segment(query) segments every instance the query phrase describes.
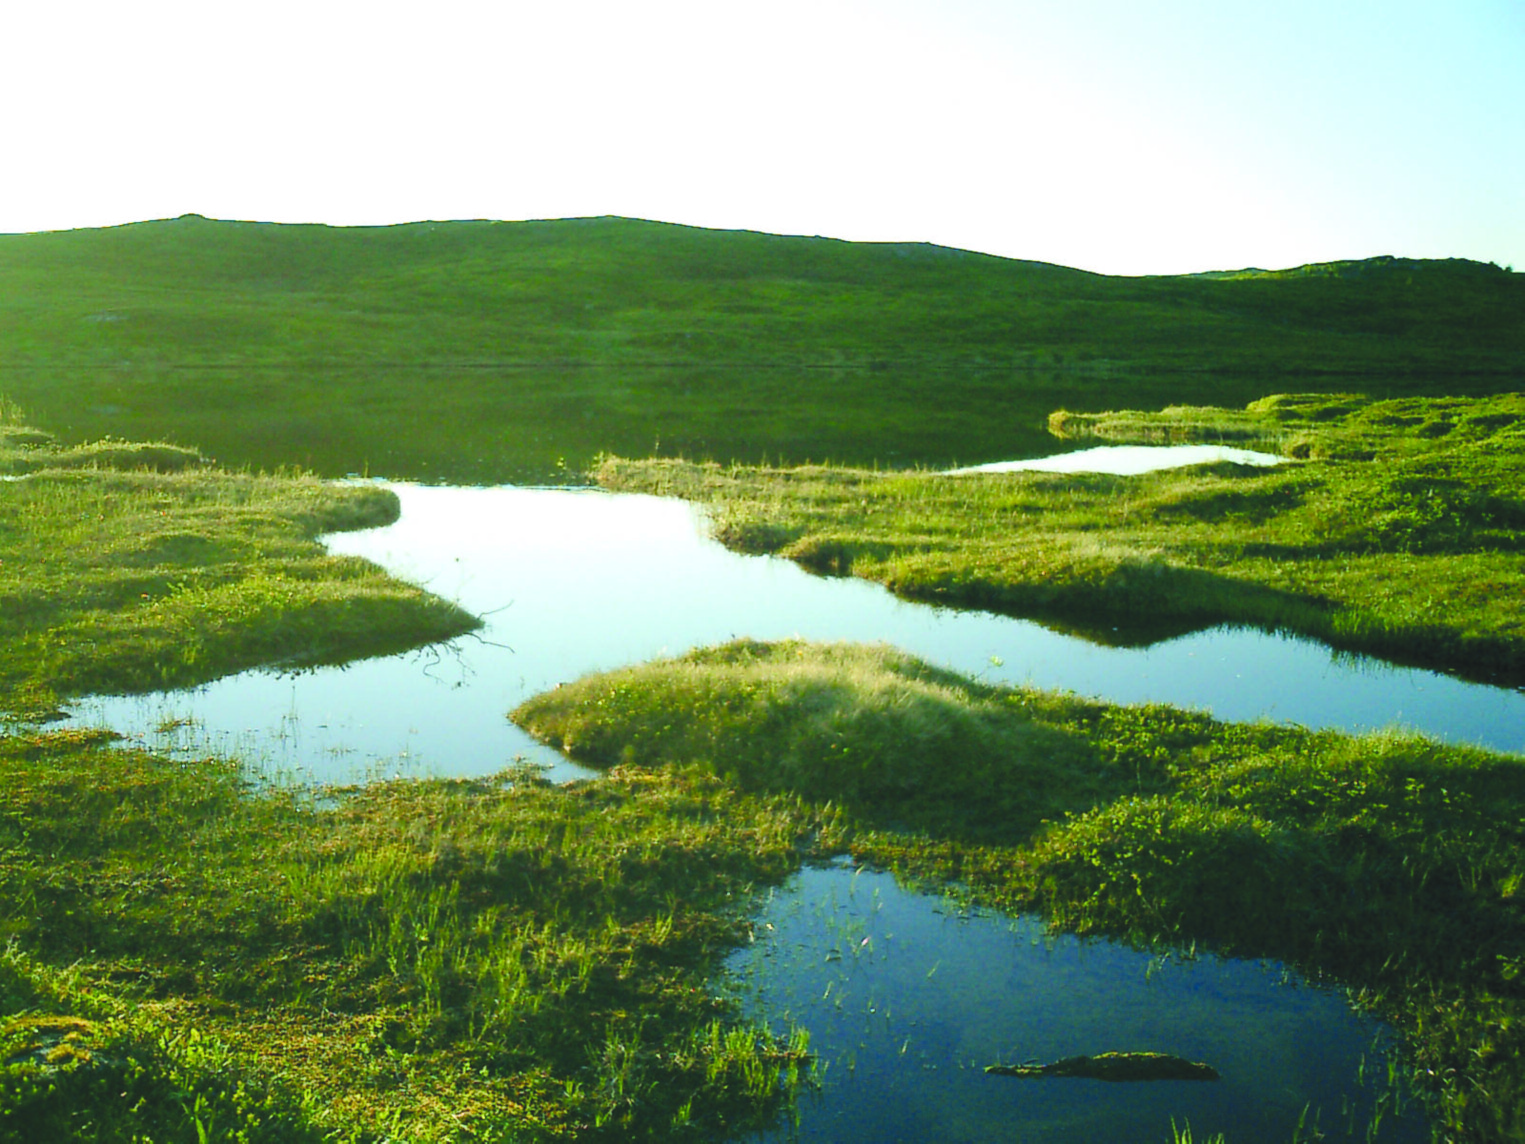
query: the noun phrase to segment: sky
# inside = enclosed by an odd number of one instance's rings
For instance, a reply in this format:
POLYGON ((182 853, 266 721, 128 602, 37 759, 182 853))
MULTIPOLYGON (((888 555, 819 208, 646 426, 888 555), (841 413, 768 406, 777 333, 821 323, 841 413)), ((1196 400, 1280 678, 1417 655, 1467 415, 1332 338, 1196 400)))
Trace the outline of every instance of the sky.
POLYGON ((519 2, 292 0, 56 0, 5 6, 0 30, 0 233, 109 225, 194 212, 217 218, 360 225, 457 218, 531 219, 613 214, 706 226, 879 241, 925 241, 1115 274, 1177 273, 1367 257, 1466 257, 1525 269, 1525 0, 680 0, 519 2))

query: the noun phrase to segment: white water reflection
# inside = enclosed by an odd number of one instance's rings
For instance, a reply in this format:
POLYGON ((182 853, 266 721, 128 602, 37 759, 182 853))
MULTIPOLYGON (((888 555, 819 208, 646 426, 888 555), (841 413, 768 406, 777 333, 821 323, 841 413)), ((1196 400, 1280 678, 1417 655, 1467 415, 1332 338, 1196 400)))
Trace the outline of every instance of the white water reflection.
MULTIPOLYGON (((1388 1094, 1385 1058, 1395 1039, 1378 1021, 1354 1013, 1341 992, 1307 986, 1275 965, 1204 957, 1198 960, 1161 959, 1115 944, 1046 933, 1040 919, 964 912, 948 902, 899 889, 891 875, 836 867, 804 869, 771 895, 753 918, 756 941, 731 956, 726 966, 748 1012, 783 1033, 792 1022, 809 1030, 812 1050, 824 1064, 821 1095, 803 1101, 798 1125, 756 1138, 804 1144, 833 1141, 1044 1142, 1171 1140, 1171 1119, 1201 1141, 1221 1132, 1234 1144, 1286 1144, 1303 1118, 1307 1139, 1365 1140, 1379 1101, 1388 1094), (986 1064, 1039 1062, 1109 1051, 1156 1051, 1211 1064, 1220 1080, 1111 1083, 1093 1080, 1025 1080, 984 1074, 986 1064)), ((1373 1139, 1392 1142, 1430 1139, 1421 1115, 1383 1116, 1373 1139)))
POLYGON ((512 727, 504 714, 526 697, 583 674, 742 636, 888 642, 934 662, 991 680, 1063 689, 1120 702, 1159 701, 1209 709, 1222 719, 1269 719, 1356 730, 1399 724, 1450 740, 1525 752, 1525 694, 1331 653, 1318 644, 1250 631, 1220 630, 1195 634, 1146 649, 1103 648, 1020 620, 904 602, 864 580, 818 578, 784 560, 736 555, 706 537, 699 513, 682 501, 592 491, 395 485, 403 516, 389 528, 327 537, 331 551, 364 556, 488 618, 484 632, 454 645, 298 674, 248 673, 188 692, 82 701, 75 720, 106 725, 164 748, 231 750, 274 771, 338 782, 391 773, 486 775, 523 756, 546 762, 560 778, 586 773, 512 727))
POLYGON ((1168 446, 1103 446, 1047 457, 991 463, 949 470, 947 475, 958 475, 1028 471, 1055 473, 1091 472, 1118 475, 1137 475, 1148 472, 1219 461, 1229 461, 1247 466, 1266 467, 1283 464, 1288 459, 1273 454, 1220 445, 1195 444, 1168 446))

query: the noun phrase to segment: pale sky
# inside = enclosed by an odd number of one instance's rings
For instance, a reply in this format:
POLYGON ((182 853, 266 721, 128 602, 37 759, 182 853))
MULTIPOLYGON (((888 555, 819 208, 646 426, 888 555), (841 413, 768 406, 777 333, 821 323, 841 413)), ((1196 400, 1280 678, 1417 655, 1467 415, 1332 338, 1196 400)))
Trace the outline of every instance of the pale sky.
POLYGON ((197 212, 211 217, 349 225, 460 218, 529 219, 614 214, 709 226, 865 240, 925 241, 1119 274, 1170 273, 1390 255, 1472 258, 1525 268, 1525 0, 730 0, 564 0, 560 3, 240 0, 13 0, 0 11, 0 232, 97 226, 197 212))

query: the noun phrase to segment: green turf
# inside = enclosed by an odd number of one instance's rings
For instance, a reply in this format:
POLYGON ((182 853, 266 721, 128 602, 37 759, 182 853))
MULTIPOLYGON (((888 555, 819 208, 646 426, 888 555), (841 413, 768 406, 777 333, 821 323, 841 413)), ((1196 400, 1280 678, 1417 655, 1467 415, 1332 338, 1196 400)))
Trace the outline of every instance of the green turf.
POLYGON ((758 467, 607 459, 596 475, 609 488, 680 495, 710 504, 717 536, 739 550, 782 554, 821 572, 861 575, 915 598, 1037 617, 1104 642, 1142 642, 1223 622, 1303 633, 1341 647, 1445 668, 1477 678, 1525 679, 1525 397, 1372 401, 1358 396, 1269 397, 1239 411, 1195 408, 1053 419, 1067 433, 1095 432, 1110 440, 1225 439, 1279 449, 1298 460, 1268 470, 1221 462, 1136 476, 1035 473, 947 475, 831 467, 758 467))
POLYGON ((0 482, 0 709, 45 714, 61 699, 93 692, 137 692, 197 684, 250 667, 277 664, 298 667, 393 651, 462 634, 479 622, 461 609, 358 559, 328 556, 316 540, 320 532, 377 526, 396 519, 399 504, 393 493, 373 486, 338 486, 297 474, 255 475, 218 470, 194 452, 160 444, 105 442, 67 449, 20 423, 14 405, 0 411, 0 473, 24 477, 0 482))
POLYGON ((233 762, 170 762, 111 744, 107 735, 67 732, 0 736, 0 1142, 82 1141, 133 1144, 540 1141, 719 1140, 773 1120, 808 1073, 804 1036, 778 1037, 746 1021, 710 982, 719 960, 746 935, 741 912, 755 887, 774 883, 831 835, 832 819, 789 798, 753 799, 698 776, 619 775, 570 787, 549 786, 528 770, 470 782, 396 782, 325 793, 251 788, 233 762))
POLYGON ((882 647, 742 642, 585 678, 527 701, 513 715, 525 728, 588 762, 720 775, 744 791, 801 793, 842 808, 853 854, 938 885, 953 879, 980 900, 1011 910, 1035 909, 1066 929, 1123 936, 1137 943, 1280 959, 1344 984, 1406 1034, 1406 1070, 1432 1101, 1442 1140, 1518 1140, 1525 1136, 1525 805, 1525 760, 1401 735, 1350 736, 1263 724, 1227 724, 1166 706, 1114 706, 1060 694, 983 685, 882 647))

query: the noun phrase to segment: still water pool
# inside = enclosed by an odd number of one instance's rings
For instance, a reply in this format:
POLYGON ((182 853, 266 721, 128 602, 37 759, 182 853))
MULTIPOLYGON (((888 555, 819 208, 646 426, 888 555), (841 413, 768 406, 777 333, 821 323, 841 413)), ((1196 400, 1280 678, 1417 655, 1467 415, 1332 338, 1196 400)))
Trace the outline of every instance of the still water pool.
POLYGON ((755 921, 756 940, 731 957, 729 970, 748 1011, 785 1032, 791 1020, 807 1027, 825 1062, 818 1093, 804 1097, 797 1122, 756 1140, 894 1142, 1169 1142, 1172 1120, 1200 1142, 1221 1131, 1231 1144, 1289 1144, 1301 1120, 1305 1139, 1409 1141, 1429 1139, 1421 1117, 1394 1100, 1385 1065, 1392 1038, 1378 1022, 1353 1014, 1341 993, 1302 984, 1276 966, 1244 961, 1155 958, 1114 944, 1048 934, 1038 920, 973 913, 945 900, 906 892, 889 875, 837 866, 804 870, 768 899, 755 921), (1221 1080, 1118 1083, 1086 1079, 1022 1079, 984 1074, 986 1064, 1040 1062, 1108 1051, 1157 1051, 1212 1065, 1221 1080))

